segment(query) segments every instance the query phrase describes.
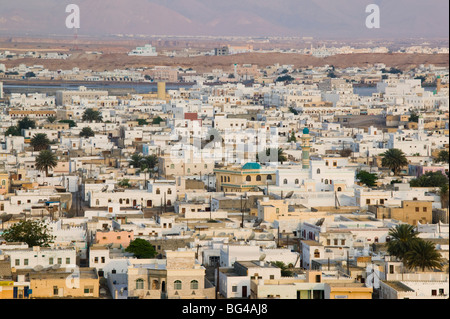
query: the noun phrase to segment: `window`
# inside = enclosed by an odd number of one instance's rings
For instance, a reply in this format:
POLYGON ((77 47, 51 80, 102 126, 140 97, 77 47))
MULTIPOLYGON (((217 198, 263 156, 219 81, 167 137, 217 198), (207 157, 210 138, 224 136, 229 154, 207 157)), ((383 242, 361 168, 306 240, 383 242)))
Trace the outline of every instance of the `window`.
POLYGON ((49 259, 49 265, 53 265, 54 263, 54 259, 55 258, 51 257, 49 259))
POLYGON ((384 205, 384 199, 380 199, 380 204, 384 205))
POLYGON ((285 178, 283 181, 283 184, 287 184, 288 182, 287 178, 286 180, 285 178))
POLYGON ((70 258, 66 258, 66 264, 70 264, 70 258))
POLYGON ((295 184, 299 184, 299 179, 295 179, 295 184))
POLYGON ((15 265, 18 266, 20 265, 20 259, 15 259, 15 265))
POLYGON ((345 239, 341 239, 341 245, 345 245, 345 241, 346 243, 345 239))
POLYGON ((54 296, 58 295, 58 287, 57 286, 53 286, 53 295, 56 295, 54 296))
POLYGON ((437 296, 437 290, 433 289, 431 292, 432 297, 433 296, 437 296))
POLYGON ((272 180, 272 176, 270 174, 268 175, 267 176, 267 180, 272 180))
POLYGON ((167 193, 168 194, 172 194, 172 192, 171 188, 168 188, 167 193))
POLYGON ((172 169, 176 168, 175 167, 174 164, 171 164, 170 167, 172 169))
POLYGON ((419 207, 415 207, 415 212, 419 212, 420 211, 419 207))
POLYGON ((93 287, 89 286, 86 286, 84 289, 84 294, 92 294, 93 292, 93 287))
POLYGON ((144 280, 142 279, 137 279, 136 282, 136 289, 144 289, 144 280))
POLYGON ((342 189, 343 188, 339 187, 337 189, 338 192, 342 191, 342 189))
POLYGON ((221 176, 221 182, 225 181, 223 180, 223 176, 221 176))
POLYGON ((233 293, 237 292, 237 286, 232 286, 232 292, 235 292, 233 293))
POLYGON ((317 170, 317 174, 321 174, 319 173, 321 172, 319 168, 317 170))
POLYGON ((94 259, 94 263, 98 263, 98 257, 95 257, 94 259))
POLYGON ((328 179, 325 179, 325 184, 328 185, 328 179))
POLYGON ((28 259, 24 259, 24 264, 25 266, 28 265, 29 261, 28 259))
POLYGON ((338 245, 338 239, 334 239, 334 245, 338 245))
POLYGON ((190 288, 193 289, 198 289, 198 281, 196 280, 192 280, 190 283, 190 288))
POLYGON ((182 282, 180 280, 176 280, 174 283, 174 289, 177 290, 181 290, 182 288, 182 282))
POLYGON ((423 207, 423 212, 427 212, 427 207, 423 207))
POLYGON ((259 175, 256 176, 256 181, 261 181, 261 176, 259 175))
POLYGON ((105 257, 103 257, 105 256, 101 257, 101 263, 105 263, 105 257))
POLYGON ((314 252, 314 258, 320 258, 320 253, 318 249, 317 248, 314 252))
POLYGON ((329 239, 327 239, 327 245, 331 245, 331 240, 329 239))
POLYGON ((246 181, 249 181, 247 182, 251 181, 251 176, 249 175, 246 176, 246 181))
POLYGON ((156 190, 156 194, 160 194, 160 189, 158 187, 156 190))
POLYGON ((60 264, 61 266, 62 262, 62 258, 58 258, 57 260, 59 265, 60 264))
POLYGON ((366 199, 366 204, 370 204, 370 199, 366 199))

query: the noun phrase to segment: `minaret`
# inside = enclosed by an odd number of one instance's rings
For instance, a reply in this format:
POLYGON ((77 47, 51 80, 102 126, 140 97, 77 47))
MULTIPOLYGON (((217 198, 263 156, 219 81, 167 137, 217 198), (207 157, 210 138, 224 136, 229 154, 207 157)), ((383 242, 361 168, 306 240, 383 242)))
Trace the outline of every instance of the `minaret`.
POLYGON ((303 130, 303 134, 301 138, 302 156, 302 168, 305 169, 309 169, 310 165, 309 161, 310 147, 310 142, 311 138, 309 134, 309 130, 306 126, 303 130))

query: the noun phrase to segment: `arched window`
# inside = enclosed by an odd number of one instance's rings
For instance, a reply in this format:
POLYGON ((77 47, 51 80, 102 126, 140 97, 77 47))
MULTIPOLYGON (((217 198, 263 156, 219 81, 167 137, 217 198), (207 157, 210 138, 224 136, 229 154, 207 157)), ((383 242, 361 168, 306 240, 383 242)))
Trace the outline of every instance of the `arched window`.
POLYGON ((168 194, 172 194, 172 192, 171 188, 168 188, 167 193, 168 194))
POLYGON ((272 180, 272 176, 270 174, 268 175, 267 176, 267 180, 272 180))
POLYGON ((198 281, 196 280, 192 280, 190 283, 190 288, 193 289, 198 289, 198 281))
POLYGON ((156 194, 160 194, 160 189, 158 187, 156 190, 156 194))
POLYGON ((256 176, 256 181, 261 181, 261 176, 259 175, 256 176))
POLYGON ((153 280, 152 283, 152 289, 155 290, 159 289, 159 281, 157 280, 153 280))
POLYGON ((176 280, 174 283, 174 289, 177 290, 181 290, 182 288, 182 282, 180 280, 176 280))
POLYGON ((287 179, 284 179, 283 182, 283 184, 287 184, 288 183, 287 179))
POLYGON ((223 180, 223 176, 221 176, 221 182, 225 181, 223 180))
POLYGON ((325 179, 325 184, 328 184, 328 179, 325 179))
POLYGON ((172 163, 170 166, 171 169, 174 169, 175 167, 174 163, 173 165, 172 163))
POLYGON ((121 199, 119 199, 119 204, 122 204, 123 200, 121 199))
POLYGON ((204 163, 204 168, 207 169, 208 168, 206 163, 205 165, 204 163))
POLYGON ((317 174, 321 174, 319 173, 321 172, 319 168, 317 170, 317 174))
POLYGON ((299 184, 299 179, 295 179, 295 184, 299 184))
POLYGON ((320 253, 318 249, 317 248, 314 252, 314 258, 320 258, 320 253))
POLYGON ((251 176, 249 175, 246 176, 246 181, 251 181, 251 176))
POLYGON ((338 192, 342 191, 342 189, 343 188, 339 187, 337 189, 338 192))
POLYGON ((230 177, 228 175, 228 180, 226 181, 230 182, 230 177))
POLYGON ((329 166, 329 162, 327 160, 325 164, 327 166, 329 166))
POLYGON ((137 279, 136 282, 136 289, 144 289, 144 280, 142 279, 137 279))

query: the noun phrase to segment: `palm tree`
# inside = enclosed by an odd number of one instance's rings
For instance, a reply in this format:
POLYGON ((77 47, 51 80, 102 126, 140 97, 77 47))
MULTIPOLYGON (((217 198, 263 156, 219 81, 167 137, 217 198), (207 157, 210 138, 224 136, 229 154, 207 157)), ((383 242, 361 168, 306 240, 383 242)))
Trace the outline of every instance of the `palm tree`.
POLYGON ((397 226, 389 231, 389 235, 391 239, 387 244, 387 249, 389 254, 395 256, 401 260, 403 260, 405 255, 411 248, 415 241, 419 240, 418 236, 418 232, 415 231, 415 227, 411 225, 407 224, 402 224, 397 226))
POLYGON ((405 154, 399 149, 392 148, 379 155, 383 156, 382 161, 382 166, 390 168, 393 171, 394 175, 397 175, 401 168, 404 166, 408 165, 408 161, 406 158, 405 154))
POLYGON ((86 137, 86 138, 90 137, 95 136, 95 132, 89 127, 84 127, 81 131, 79 135, 81 137, 86 137))
POLYGON ((38 133, 34 135, 30 142, 30 144, 34 149, 34 151, 39 151, 43 150, 48 149, 49 145, 50 145, 50 141, 45 133, 38 133))
POLYGON ((82 116, 82 120, 87 122, 91 122, 95 121, 98 122, 102 122, 102 116, 100 112, 91 108, 87 108, 89 109, 86 109, 82 116))
POLYGON ((150 155, 141 158, 141 162, 140 167, 141 169, 144 173, 145 181, 145 185, 147 184, 146 173, 147 172, 151 173, 149 177, 151 178, 151 174, 158 162, 158 159, 156 155, 150 155))
POLYGON ((131 165, 135 168, 141 168, 143 157, 138 153, 136 153, 132 155, 130 161, 130 167, 131 165))
POLYGON ((416 241, 415 241, 410 250, 405 254, 404 259, 405 266, 409 268, 409 269, 418 268, 425 272, 426 269, 431 270, 437 269, 442 270, 443 268, 443 259, 440 254, 435 248, 435 244, 429 241, 421 239, 416 241))
POLYGON ((36 168, 41 171, 45 171, 46 176, 48 176, 48 172, 49 168, 54 168, 57 164, 57 159, 55 154, 48 150, 41 150, 35 160, 36 168))
MULTIPOLYGON (((265 154, 269 160, 270 160, 269 156, 275 152, 277 153, 277 161, 283 164, 283 162, 287 160, 287 157, 286 157, 282 148, 275 149, 273 148, 268 148, 265 150, 265 154)), ((259 156, 259 154, 256 154, 256 161, 258 162, 260 161, 259 156)), ((264 155, 263 151, 262 153, 261 151, 262 155, 264 155)))
POLYGON ((52 116, 49 116, 47 119, 48 122, 50 123, 54 123, 56 121, 56 117, 52 116))

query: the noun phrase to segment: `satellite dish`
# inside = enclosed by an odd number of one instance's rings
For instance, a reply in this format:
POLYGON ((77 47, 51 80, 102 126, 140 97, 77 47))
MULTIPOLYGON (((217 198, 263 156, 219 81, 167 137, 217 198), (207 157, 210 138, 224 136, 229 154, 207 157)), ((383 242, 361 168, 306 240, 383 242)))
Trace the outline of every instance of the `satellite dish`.
POLYGON ((60 268, 60 264, 56 264, 52 266, 52 270, 53 268, 55 270, 60 268))
POLYGON ((322 218, 318 220, 315 225, 317 226, 321 226, 323 223, 325 219, 326 218, 322 218))
POLYGON ((205 239, 206 238, 206 234, 202 234, 199 238, 201 240, 205 239))
POLYGON ((266 254, 263 253, 259 258, 259 261, 264 261, 265 257, 266 259, 266 254))
POLYGON ((0 220, 3 222, 9 221, 12 217, 14 215, 10 214, 4 213, 1 215, 0 216, 0 220))
POLYGON ((41 265, 37 265, 32 269, 37 272, 42 270, 45 268, 41 265))
POLYGON ((255 238, 255 233, 252 232, 252 233, 249 237, 249 238, 247 239, 252 240, 255 238))
POLYGON ((292 191, 288 193, 285 197, 286 198, 291 198, 291 197, 294 193, 294 191, 292 191))
POLYGON ((101 192, 105 192, 108 188, 108 185, 105 185, 101 190, 101 192))

